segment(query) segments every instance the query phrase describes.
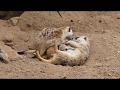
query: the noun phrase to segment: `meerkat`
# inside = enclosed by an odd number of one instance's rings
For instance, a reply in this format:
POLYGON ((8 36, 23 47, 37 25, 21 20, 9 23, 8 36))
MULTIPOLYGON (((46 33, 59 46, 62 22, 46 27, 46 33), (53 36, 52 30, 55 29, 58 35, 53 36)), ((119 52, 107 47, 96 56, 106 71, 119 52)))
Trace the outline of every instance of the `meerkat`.
MULTIPOLYGON (((74 34, 73 33, 73 32, 71 28, 67 26, 66 27, 54 28, 52 28, 52 30, 48 28, 42 29, 44 30, 40 32, 42 32, 42 36, 41 33, 39 38, 38 36, 38 41, 39 39, 38 44, 36 51, 36 52, 39 51, 39 54, 42 55, 44 54, 45 50, 51 46, 55 46, 56 43, 59 44, 66 42, 67 38, 68 37, 74 34), (41 41, 42 39, 42 43, 41 41), (39 42, 40 40, 40 44, 39 42)), ((37 52, 36 54, 37 58, 39 56, 37 52)))
MULTIPOLYGON (((79 65, 83 65, 89 56, 90 45, 89 38, 86 36, 78 36, 76 37, 72 40, 67 41, 65 45, 68 46, 65 50, 61 51, 62 50, 58 50, 58 46, 56 44, 55 49, 56 53, 52 55, 54 56, 53 57, 49 59, 45 59, 43 58, 39 55, 38 59, 39 57, 39 61, 40 60, 44 62, 45 62, 57 65, 62 65, 66 66, 67 65, 72 66, 79 65), (67 48, 71 46, 73 48, 67 48)), ((37 53, 39 53, 38 51, 37 53)))
POLYGON ((41 31, 40 32, 38 36, 36 38, 37 41, 35 47, 34 45, 34 50, 30 50, 26 51, 18 52, 18 54, 28 53, 32 53, 36 54, 36 57, 40 56, 37 54, 40 54, 42 57, 45 53, 46 49, 47 49, 52 46, 55 48, 56 41, 58 45, 59 44, 60 44, 65 42, 70 39, 69 37, 73 35, 73 31, 72 28, 71 28, 68 26, 64 27, 56 28, 45 28, 41 31), (38 52, 40 53, 36 53, 37 52, 38 52))

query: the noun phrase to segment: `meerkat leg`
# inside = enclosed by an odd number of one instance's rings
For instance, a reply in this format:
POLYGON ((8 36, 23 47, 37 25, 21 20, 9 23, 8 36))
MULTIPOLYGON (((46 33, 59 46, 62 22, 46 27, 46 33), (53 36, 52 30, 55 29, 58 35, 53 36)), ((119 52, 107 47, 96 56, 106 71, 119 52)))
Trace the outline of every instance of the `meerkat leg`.
POLYGON ((40 55, 42 56, 47 54, 45 53, 47 49, 53 46, 55 41, 55 39, 51 39, 53 40, 48 40, 48 41, 41 45, 41 47, 39 51, 40 51, 40 55))
POLYGON ((73 47, 76 48, 80 47, 79 46, 77 42, 73 41, 69 41, 65 43, 68 44, 73 47))
POLYGON ((58 47, 58 43, 56 39, 54 43, 55 43, 55 48, 54 46, 55 52, 56 53, 58 53, 59 52, 58 47))

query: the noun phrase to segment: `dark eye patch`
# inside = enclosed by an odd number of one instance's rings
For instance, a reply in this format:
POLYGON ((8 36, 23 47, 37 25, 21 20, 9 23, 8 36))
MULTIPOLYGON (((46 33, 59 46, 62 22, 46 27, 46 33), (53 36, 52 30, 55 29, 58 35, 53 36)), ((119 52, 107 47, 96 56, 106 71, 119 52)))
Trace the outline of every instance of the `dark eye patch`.
POLYGON ((75 39, 78 39, 80 37, 75 37, 75 39))
POLYGON ((69 31, 70 33, 71 29, 70 27, 68 31, 69 31))
POLYGON ((87 38, 88 37, 84 37, 85 41, 87 38))

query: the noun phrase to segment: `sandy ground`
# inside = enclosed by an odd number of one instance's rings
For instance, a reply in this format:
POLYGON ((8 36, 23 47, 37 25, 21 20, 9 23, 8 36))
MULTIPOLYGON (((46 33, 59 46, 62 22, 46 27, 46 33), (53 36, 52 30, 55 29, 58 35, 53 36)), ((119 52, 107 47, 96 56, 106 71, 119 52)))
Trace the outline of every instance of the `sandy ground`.
POLYGON ((10 59, 8 64, 7 64, 0 62, 0 78, 23 78, 28 79, 26 78, 32 79, 30 78, 41 79, 77 79, 88 79, 116 78, 120 78, 120 12, 60 12, 63 18, 60 17, 57 12, 24 12, 20 17, 20 19, 17 25, 13 25, 7 20, 0 20, 0 44, 5 50, 8 54, 10 59), (18 55, 17 52, 20 51, 29 49, 31 44, 34 43, 34 39, 35 37, 42 28, 47 27, 53 27, 66 26, 68 25, 74 27, 75 29, 74 31, 75 35, 85 35, 89 37, 90 39, 91 48, 90 52, 90 56, 84 65, 80 66, 76 66, 72 67, 68 66, 55 65, 42 62, 35 58, 32 58, 24 56, 18 55))

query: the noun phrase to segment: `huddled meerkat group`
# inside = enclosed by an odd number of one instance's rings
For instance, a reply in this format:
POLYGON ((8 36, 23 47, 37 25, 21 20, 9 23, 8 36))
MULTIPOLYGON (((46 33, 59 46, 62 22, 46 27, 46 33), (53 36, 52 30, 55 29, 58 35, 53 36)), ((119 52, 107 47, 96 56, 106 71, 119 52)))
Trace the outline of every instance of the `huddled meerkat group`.
POLYGON ((89 38, 86 36, 74 36, 72 28, 71 28, 67 26, 66 27, 54 28, 46 28, 42 30, 40 35, 38 36, 40 37, 37 37, 39 41, 38 46, 33 50, 24 51, 24 53, 28 53, 30 52, 35 53, 36 57, 41 61, 57 65, 62 65, 66 66, 67 65, 72 66, 79 65, 83 65, 89 56, 90 46, 89 38))
MULTIPOLYGON (((83 65, 89 56, 90 45, 89 42, 89 38, 85 36, 78 36, 76 37, 72 40, 70 40, 64 43, 64 45, 61 50, 60 50, 56 44, 55 49, 56 47, 55 52, 53 55, 50 59, 45 59, 40 56, 40 55, 39 53, 37 58, 42 61, 45 62, 54 64, 58 65, 59 64, 66 66, 66 65, 73 66, 79 65, 83 65)), ((59 46, 60 47, 62 44, 59 46)))
MULTIPOLYGON (((34 50, 30 50, 19 52, 17 53, 19 54, 23 53, 24 54, 31 53, 35 55, 39 60, 44 62, 53 64, 58 65, 62 65, 66 66, 67 65, 72 66, 79 65, 83 65, 89 56, 90 46, 89 38, 86 36, 74 36, 72 27, 67 26, 66 27, 52 28, 44 28, 39 34, 36 38, 37 42, 35 46, 36 47, 32 49, 34 50)), ((5 55, 3 55, 4 51, 2 50, 0 50, 0 58, 2 59, 6 59, 4 60, 5 62, 8 56, 7 54, 5 55), (4 57, 5 56, 7 57, 4 57)))

